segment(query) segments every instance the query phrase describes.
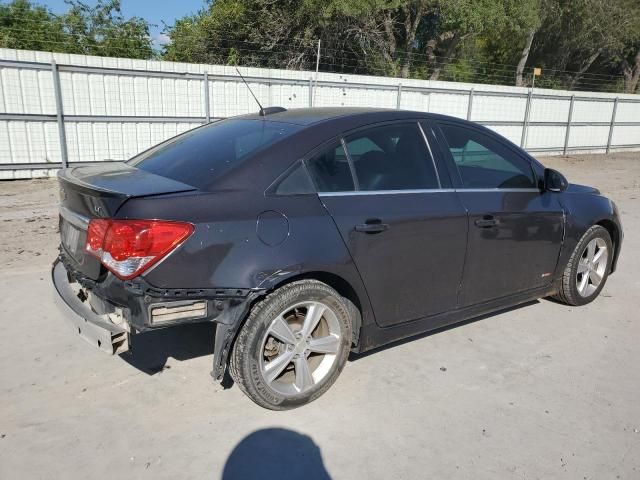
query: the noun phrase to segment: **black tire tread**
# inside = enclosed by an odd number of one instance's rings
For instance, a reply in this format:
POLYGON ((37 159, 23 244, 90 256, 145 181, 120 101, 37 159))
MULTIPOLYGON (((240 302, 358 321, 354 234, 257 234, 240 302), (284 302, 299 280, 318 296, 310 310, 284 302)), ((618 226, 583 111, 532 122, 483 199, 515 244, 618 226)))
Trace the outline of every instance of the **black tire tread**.
MULTIPOLYGON (((324 283, 313 279, 305 279, 288 284, 273 291, 254 304, 235 340, 229 362, 229 373, 242 392, 258 405, 271 410, 286 410, 314 400, 326 392, 334 382, 346 362, 346 356, 338 367, 336 374, 319 389, 313 392, 305 401, 293 404, 287 403, 276 405, 264 399, 249 376, 246 360, 251 353, 249 349, 249 339, 256 334, 261 325, 261 315, 273 302, 288 297, 294 297, 298 294, 308 289, 323 290, 328 294, 341 301, 346 315, 351 319, 349 308, 342 297, 332 288, 324 283)), ((349 340, 351 340, 351 332, 349 331, 349 340)))

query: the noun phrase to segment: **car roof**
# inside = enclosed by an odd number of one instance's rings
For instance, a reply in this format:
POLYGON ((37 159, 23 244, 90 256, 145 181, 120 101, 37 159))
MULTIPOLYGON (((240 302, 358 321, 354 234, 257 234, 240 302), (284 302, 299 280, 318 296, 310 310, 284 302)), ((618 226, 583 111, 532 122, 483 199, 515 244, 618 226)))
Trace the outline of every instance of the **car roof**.
POLYGON ((378 121, 393 120, 405 118, 415 118, 418 116, 425 118, 442 116, 427 113, 394 109, 359 107, 316 107, 312 108, 299 108, 281 111, 262 116, 258 113, 254 113, 242 116, 242 118, 251 119, 257 119, 294 124, 303 126, 307 126, 330 120, 344 119, 348 117, 353 120, 358 120, 358 117, 365 117, 369 120, 376 116, 378 121))

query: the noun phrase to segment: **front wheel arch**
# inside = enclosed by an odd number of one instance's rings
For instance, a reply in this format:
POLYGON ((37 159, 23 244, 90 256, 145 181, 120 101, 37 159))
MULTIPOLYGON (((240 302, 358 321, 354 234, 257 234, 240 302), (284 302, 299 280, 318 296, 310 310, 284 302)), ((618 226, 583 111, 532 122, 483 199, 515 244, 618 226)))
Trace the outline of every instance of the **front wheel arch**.
POLYGON ((601 226, 607 230, 611 238, 613 245, 613 259, 611 265, 610 273, 613 273, 615 270, 620 249, 620 234, 619 227, 612 221, 608 219, 604 219, 594 224, 601 226))

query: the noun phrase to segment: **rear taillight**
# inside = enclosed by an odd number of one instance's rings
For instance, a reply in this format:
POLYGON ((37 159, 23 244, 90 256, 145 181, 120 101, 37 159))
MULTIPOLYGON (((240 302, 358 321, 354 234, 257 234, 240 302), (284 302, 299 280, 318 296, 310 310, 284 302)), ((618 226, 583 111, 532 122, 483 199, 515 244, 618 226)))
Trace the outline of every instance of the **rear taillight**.
POLYGON ((89 222, 85 249, 88 253, 100 259, 101 263, 118 277, 122 279, 130 279, 138 276, 173 250, 193 232, 193 227, 190 223, 155 220, 126 220, 94 219, 89 222))

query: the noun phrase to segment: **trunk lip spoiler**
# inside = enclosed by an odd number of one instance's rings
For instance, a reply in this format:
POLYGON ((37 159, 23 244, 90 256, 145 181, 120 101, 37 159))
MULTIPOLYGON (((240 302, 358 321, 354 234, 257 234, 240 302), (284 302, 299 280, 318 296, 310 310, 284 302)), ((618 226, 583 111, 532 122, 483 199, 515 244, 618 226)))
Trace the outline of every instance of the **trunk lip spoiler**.
MULTIPOLYGON (((98 180, 111 172, 107 170, 99 172, 86 176, 80 176, 74 173, 88 167, 83 166, 73 167, 58 171, 57 176, 62 189, 69 187, 87 194, 99 194, 103 196, 127 200, 131 198, 190 192, 200 190, 195 187, 162 175, 145 171, 129 165, 124 162, 114 162, 104 166, 113 169, 119 167, 128 173, 139 173, 144 177, 148 177, 147 182, 140 182, 140 178, 135 183, 130 181, 125 184, 129 188, 136 187, 130 191, 121 189, 122 185, 117 185, 116 183, 104 184, 94 181, 86 181, 87 178, 98 180), (160 188, 152 187, 153 183, 160 188)), ((96 167, 101 165, 93 165, 96 167)))

